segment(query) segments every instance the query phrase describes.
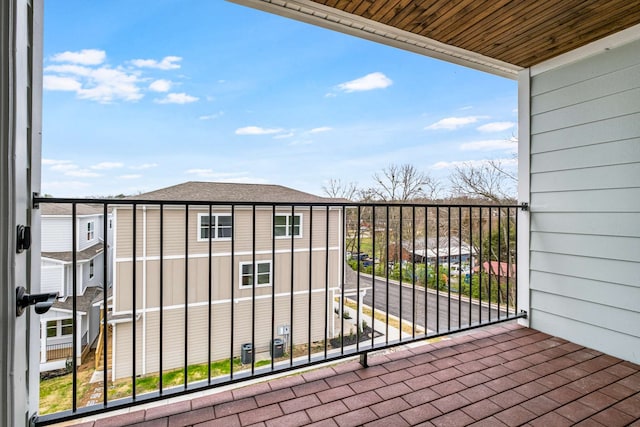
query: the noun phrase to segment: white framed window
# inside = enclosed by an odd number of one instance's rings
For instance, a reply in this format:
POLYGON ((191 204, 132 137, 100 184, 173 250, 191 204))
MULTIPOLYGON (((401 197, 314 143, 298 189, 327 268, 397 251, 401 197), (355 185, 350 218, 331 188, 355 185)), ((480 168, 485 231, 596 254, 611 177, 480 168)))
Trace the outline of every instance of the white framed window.
POLYGON ((274 233, 276 238, 298 237, 302 237, 302 214, 276 214, 275 216, 274 233))
POLYGON ((94 239, 95 235, 95 222, 93 221, 89 221, 87 224, 87 240, 90 241, 94 239))
POLYGON ((198 241, 205 241, 209 239, 209 233, 211 233, 211 239, 216 240, 230 240, 232 236, 232 218, 230 214, 213 214, 211 217, 207 214, 201 212, 198 216, 198 241))
POLYGON ((89 261, 89 279, 92 279, 94 276, 94 261, 93 259, 89 261))
POLYGON ((58 336, 58 321, 47 321, 46 324, 46 329, 47 333, 46 334, 47 338, 55 337, 58 336))
POLYGON ((61 325, 61 331, 60 336, 71 335, 73 332, 73 320, 71 319, 65 319, 60 321, 61 325))
POLYGON ((239 271, 240 273, 240 288, 252 288, 254 283, 256 287, 262 287, 271 286, 271 270, 272 264, 270 260, 268 261, 256 261, 255 264, 256 270, 254 274, 253 269, 253 262, 241 262, 239 271))
POLYGON ((54 320, 46 322, 46 334, 47 338, 52 338, 70 335, 72 335, 73 331, 73 323, 72 319, 64 319, 62 320, 54 320))

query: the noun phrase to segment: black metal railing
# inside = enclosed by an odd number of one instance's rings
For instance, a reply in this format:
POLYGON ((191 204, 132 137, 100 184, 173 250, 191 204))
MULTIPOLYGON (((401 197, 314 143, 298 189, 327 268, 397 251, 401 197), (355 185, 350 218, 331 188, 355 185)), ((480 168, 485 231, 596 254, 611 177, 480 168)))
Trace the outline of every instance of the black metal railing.
POLYGON ((56 344, 46 344, 46 357, 47 361, 66 359, 73 356, 73 347, 72 343, 60 343, 56 344))
MULTIPOLYGON (((107 286, 94 309, 112 308, 101 320, 102 335, 102 396, 90 398, 88 406, 80 407, 78 402, 87 402, 86 387, 79 387, 87 370, 80 370, 75 357, 69 379, 72 394, 59 397, 69 402, 67 410, 40 414, 35 424, 44 425, 157 400, 355 355, 365 364, 368 352, 525 316, 517 308, 517 226, 519 205, 456 205, 365 203, 267 203, 109 199, 70 199, 34 198, 35 207, 53 203, 69 206, 72 224, 78 224, 78 209, 103 217, 101 232, 104 246, 101 270, 107 286)), ((73 343, 77 337, 77 256, 80 243, 77 227, 72 227, 73 343)))

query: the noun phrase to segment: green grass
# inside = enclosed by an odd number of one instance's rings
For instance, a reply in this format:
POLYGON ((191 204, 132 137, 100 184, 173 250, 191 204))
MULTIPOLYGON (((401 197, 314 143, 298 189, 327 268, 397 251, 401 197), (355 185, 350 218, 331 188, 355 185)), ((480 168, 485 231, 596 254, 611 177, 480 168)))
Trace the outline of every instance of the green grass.
MULTIPOLYGON (((39 414, 46 414, 59 412, 72 409, 72 378, 71 373, 58 377, 40 381, 40 397, 39 414)), ((81 402, 81 397, 89 394, 90 386, 89 381, 92 373, 88 371, 79 371, 77 375, 77 391, 78 401, 81 402)))
MULTIPOLYGON (((121 379, 114 382, 109 389, 109 399, 116 399, 130 396, 132 393, 131 379, 121 379)), ((184 367, 163 372, 162 377, 163 388, 170 388, 184 385, 184 367)), ((141 393, 151 392, 159 389, 159 374, 153 374, 136 379, 136 394, 141 393)), ((208 380, 208 374, 207 363, 202 364, 192 365, 187 367, 187 375, 188 383, 208 380)), ((230 374, 230 366, 229 359, 215 361, 211 363, 211 377, 213 378, 230 374)), ((250 365, 242 365, 239 358, 234 358, 233 363, 234 372, 243 369, 248 369, 250 365)), ((271 364, 271 359, 255 361, 255 367, 259 367, 266 366, 271 364)))
MULTIPOLYGON (((44 414, 55 413, 71 409, 72 403, 72 378, 70 373, 59 377, 47 379, 40 381, 40 404, 39 413, 44 414)), ((88 400, 92 389, 97 385, 88 383, 94 370, 90 369, 78 370, 77 383, 77 398, 78 406, 84 406, 88 400)), ((123 378, 114 382, 108 381, 108 400, 130 397, 133 390, 131 378, 123 378)), ((136 395, 159 390, 160 375, 156 374, 136 378, 136 395)), ((184 384, 184 368, 178 368, 162 373, 163 388, 177 387, 184 384)), ((187 366, 187 377, 189 383, 208 379, 207 363, 187 366)), ((229 359, 216 361, 211 363, 211 378, 230 374, 230 368, 229 359)), ((233 367, 234 371, 249 369, 251 365, 242 365, 239 358, 234 358, 233 367)), ((255 368, 271 365, 271 359, 255 361, 255 368)))

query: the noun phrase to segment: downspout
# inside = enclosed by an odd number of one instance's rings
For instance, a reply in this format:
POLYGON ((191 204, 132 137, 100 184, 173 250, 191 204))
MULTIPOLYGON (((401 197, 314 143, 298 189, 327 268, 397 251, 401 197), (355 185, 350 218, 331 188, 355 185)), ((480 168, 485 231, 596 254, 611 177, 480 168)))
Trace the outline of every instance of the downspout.
MULTIPOLYGON (((146 240, 147 218, 147 210, 146 206, 143 206, 143 241, 142 276, 143 291, 142 296, 142 374, 146 375, 146 298, 147 282, 146 278, 147 272, 147 244, 146 240)), ((136 323, 134 318, 133 322, 134 328, 136 323)))

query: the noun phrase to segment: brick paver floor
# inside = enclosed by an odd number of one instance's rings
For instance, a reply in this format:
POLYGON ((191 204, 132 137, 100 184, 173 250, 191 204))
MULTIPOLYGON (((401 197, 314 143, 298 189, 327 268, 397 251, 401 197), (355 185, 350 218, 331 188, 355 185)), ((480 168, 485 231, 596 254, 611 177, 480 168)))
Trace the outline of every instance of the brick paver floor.
POLYGON ((189 426, 207 427, 260 426, 377 426, 390 427, 416 425, 429 426, 570 426, 640 426, 640 366, 513 323, 505 323, 433 343, 369 356, 369 368, 364 368, 356 361, 349 361, 303 373, 144 410, 139 409, 123 415, 109 416, 79 424, 84 427, 128 426, 168 427, 189 426))

